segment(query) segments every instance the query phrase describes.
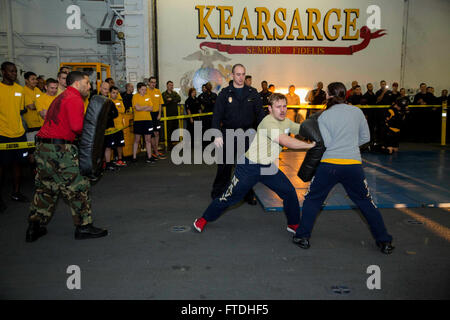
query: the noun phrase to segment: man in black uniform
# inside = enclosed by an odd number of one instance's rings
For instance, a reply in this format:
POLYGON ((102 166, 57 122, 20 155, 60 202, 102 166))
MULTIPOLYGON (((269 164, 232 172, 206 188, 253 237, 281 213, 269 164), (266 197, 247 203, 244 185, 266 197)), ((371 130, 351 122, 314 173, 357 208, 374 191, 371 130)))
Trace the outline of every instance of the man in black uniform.
MULTIPOLYGON (((201 105, 202 113, 209 113, 214 111, 214 106, 216 102, 217 98, 217 94, 213 92, 212 91, 212 86, 210 82, 207 82, 204 86, 204 91, 199 95, 198 100, 199 100, 201 105)), ((201 116, 202 122, 202 127, 203 133, 204 135, 205 131, 211 128, 212 118, 212 116, 203 116, 202 118, 201 116)), ((206 141, 205 145, 211 143, 206 141)), ((203 86, 202 89, 203 91, 203 86)))
POLYGON ((263 106, 268 106, 269 104, 269 98, 272 93, 268 90, 268 84, 265 80, 261 82, 261 85, 262 89, 259 93, 263 100, 263 106))
MULTIPOLYGON (((385 109, 373 109, 374 121, 375 126, 374 131, 374 139, 372 141, 376 142, 381 142, 384 128, 385 124, 384 113, 385 115, 385 109)), ((391 105, 392 97, 391 99, 392 93, 388 88, 385 79, 380 82, 380 89, 376 93, 377 98, 376 103, 378 105, 391 105)))
POLYGON ((132 83, 127 83, 125 87, 126 89, 126 91, 121 94, 123 101, 124 106, 126 111, 130 110, 132 107, 132 99, 133 95, 134 87, 132 83))
POLYGON ((358 85, 357 84, 353 90, 353 94, 351 94, 347 100, 349 104, 354 105, 362 105, 364 101, 363 100, 363 96, 361 92, 361 87, 358 85))
MULTIPOLYGON (((426 142, 428 139, 427 135, 429 135, 429 130, 430 128, 428 123, 429 121, 429 112, 427 108, 415 108, 412 116, 411 125, 413 128, 417 128, 417 126, 421 126, 425 129, 424 131, 420 130, 412 130, 414 135, 414 140, 421 142, 426 142)), ((428 100, 430 96, 427 92, 427 85, 424 83, 420 83, 420 91, 414 96, 413 105, 427 105, 431 103, 428 100)))
MULTIPOLYGON (((262 107, 262 99, 255 88, 246 86, 244 82, 246 69, 242 64, 235 64, 232 69, 232 81, 230 81, 229 86, 222 89, 216 101, 214 109, 212 124, 212 128, 222 130, 222 137, 216 137, 214 141, 215 145, 223 148, 223 164, 218 164, 217 173, 213 185, 211 196, 213 199, 223 194, 231 178, 233 164, 226 164, 226 157, 227 152, 226 145, 226 129, 241 129, 245 131, 251 128, 256 128, 260 121, 264 118, 265 114, 262 107)), ((256 205, 256 200, 254 196, 253 190, 250 190, 244 199, 251 205, 256 205)), ((236 159, 236 138, 234 138, 234 153, 236 159)), ((249 142, 246 137, 245 146, 245 152, 249 146, 249 142)), ((227 151, 232 153, 232 150, 227 151)))

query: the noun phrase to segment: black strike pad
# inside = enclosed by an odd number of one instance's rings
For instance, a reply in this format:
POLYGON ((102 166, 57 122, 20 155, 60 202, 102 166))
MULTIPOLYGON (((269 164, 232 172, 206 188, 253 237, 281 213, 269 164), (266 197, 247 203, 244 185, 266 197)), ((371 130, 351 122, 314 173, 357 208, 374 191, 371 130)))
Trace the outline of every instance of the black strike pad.
POLYGON ((83 129, 79 146, 79 167, 82 175, 90 177, 97 177, 101 174, 102 168, 101 168, 104 151, 104 136, 107 123, 108 114, 113 103, 111 100, 103 96, 96 95, 91 98, 84 119, 83 129))
POLYGON ((315 173, 316 169, 319 164, 321 160, 322 156, 326 149, 319 129, 318 120, 321 112, 317 112, 301 123, 299 135, 304 139, 316 142, 316 145, 312 148, 308 150, 306 154, 302 164, 297 174, 297 175, 302 181, 307 182, 311 180, 315 173))

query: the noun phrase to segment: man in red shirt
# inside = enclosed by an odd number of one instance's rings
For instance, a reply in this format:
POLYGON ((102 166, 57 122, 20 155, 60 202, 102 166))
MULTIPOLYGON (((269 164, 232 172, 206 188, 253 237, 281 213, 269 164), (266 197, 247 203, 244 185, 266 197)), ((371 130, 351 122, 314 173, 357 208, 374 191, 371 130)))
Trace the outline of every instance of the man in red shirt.
POLYGON ((83 98, 87 97, 90 88, 89 77, 84 73, 75 70, 67 75, 67 89, 52 102, 47 112, 44 124, 36 137, 36 148, 35 155, 37 167, 37 172, 35 180, 36 189, 30 209, 29 224, 26 234, 26 241, 31 243, 47 233, 46 226, 52 217, 60 192, 67 199, 70 205, 75 226, 75 239, 82 239, 103 237, 107 235, 107 230, 94 227, 92 223, 91 211, 90 184, 89 180, 80 174, 79 168, 78 147, 73 143, 77 136, 81 134, 83 128, 84 112, 83 98))

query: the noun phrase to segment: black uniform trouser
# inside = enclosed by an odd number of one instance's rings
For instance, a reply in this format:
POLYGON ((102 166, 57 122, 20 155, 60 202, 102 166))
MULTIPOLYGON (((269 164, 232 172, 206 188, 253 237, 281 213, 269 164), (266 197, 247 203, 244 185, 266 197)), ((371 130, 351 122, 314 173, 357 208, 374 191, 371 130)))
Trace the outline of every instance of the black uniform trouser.
MULTIPOLYGON (((226 159, 227 151, 227 141, 224 129, 222 132, 224 144, 222 148, 223 148, 223 160, 222 164, 218 164, 217 169, 216 176, 214 180, 211 195, 213 199, 222 195, 225 191, 231 179, 233 170, 235 166, 236 161, 241 155, 241 153, 237 154, 239 152, 237 144, 237 138, 234 139, 234 163, 227 163, 226 159)), ((253 189, 250 189, 243 200, 248 200, 253 199, 254 195, 253 189)), ((245 144, 245 153, 248 149, 251 141, 246 137, 245 144)))
MULTIPOLYGON (((170 120, 166 122, 167 124, 167 137, 165 137, 167 140, 169 148, 170 150, 173 143, 171 139, 171 138, 173 131, 179 128, 178 120, 170 120)), ((176 104, 171 104, 166 106, 166 114, 168 117, 173 116, 178 116, 178 105, 176 104)))

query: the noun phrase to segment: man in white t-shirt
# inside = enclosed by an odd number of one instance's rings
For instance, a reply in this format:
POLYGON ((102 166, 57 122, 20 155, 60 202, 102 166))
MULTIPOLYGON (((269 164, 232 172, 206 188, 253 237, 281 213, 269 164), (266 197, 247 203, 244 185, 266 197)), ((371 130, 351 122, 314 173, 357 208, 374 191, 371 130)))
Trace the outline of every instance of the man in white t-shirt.
POLYGON ((262 120, 258 126, 256 134, 243 160, 238 162, 235 172, 225 192, 219 197, 215 198, 206 210, 201 218, 194 220, 194 228, 201 233, 206 224, 216 220, 226 209, 242 200, 246 194, 256 183, 261 182, 278 194, 283 201, 284 211, 287 217, 288 231, 294 233, 298 226, 300 215, 300 211, 298 199, 295 189, 289 180, 282 171, 278 170, 278 158, 283 146, 294 149, 310 149, 315 143, 309 144, 289 136, 292 132, 295 136, 299 133, 300 125, 286 118, 287 108, 286 96, 274 92, 269 99, 269 114, 262 120))

